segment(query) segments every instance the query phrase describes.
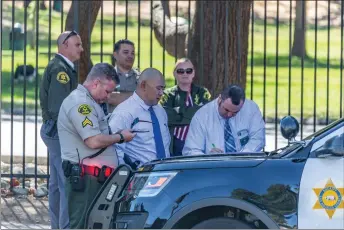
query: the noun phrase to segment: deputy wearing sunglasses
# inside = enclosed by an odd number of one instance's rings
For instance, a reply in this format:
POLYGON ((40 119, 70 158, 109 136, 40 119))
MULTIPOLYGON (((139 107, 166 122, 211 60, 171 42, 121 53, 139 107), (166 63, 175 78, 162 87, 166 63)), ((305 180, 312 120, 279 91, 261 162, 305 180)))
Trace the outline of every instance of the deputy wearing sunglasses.
POLYGON ((176 156, 182 155, 182 151, 189 128, 189 125, 193 116, 199 108, 210 101, 211 95, 207 89, 196 85, 192 83, 195 75, 194 67, 191 61, 185 57, 176 62, 175 68, 173 74, 177 81, 177 85, 165 90, 164 94, 160 102, 166 111, 168 116, 168 123, 170 131, 170 135, 172 136, 170 148, 171 155, 176 156))
POLYGON ((67 228, 69 227, 68 206, 65 194, 64 176, 61 165, 62 164, 59 138, 57 128, 57 121, 60 108, 63 101, 73 90, 77 88, 78 81, 76 72, 74 68, 74 62, 80 59, 80 55, 83 50, 81 39, 76 31, 65 31, 57 38, 58 52, 55 56, 49 63, 45 70, 40 88, 40 105, 42 110, 43 124, 41 128, 41 137, 48 149, 49 155, 50 176, 49 185, 49 211, 52 229, 67 228))

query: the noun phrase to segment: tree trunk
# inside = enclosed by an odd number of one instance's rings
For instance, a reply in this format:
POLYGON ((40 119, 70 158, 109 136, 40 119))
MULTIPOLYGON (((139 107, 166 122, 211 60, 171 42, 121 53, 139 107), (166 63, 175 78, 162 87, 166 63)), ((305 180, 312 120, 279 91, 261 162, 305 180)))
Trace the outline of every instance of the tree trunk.
POLYGON ((190 35, 190 57, 195 66, 196 72, 196 82, 208 88, 214 97, 218 95, 227 84, 238 84, 245 88, 246 84, 246 74, 248 47, 248 42, 250 15, 250 8, 253 1, 196 1, 196 9, 190 35), (226 11, 228 19, 228 25, 226 28, 226 11), (215 47, 215 55, 213 55, 213 47, 215 47))
POLYGON ((306 49, 306 38, 305 40, 306 32, 306 1, 296 1, 296 13, 295 22, 294 37, 292 51, 292 56, 302 57, 306 57, 307 56, 306 49))
POLYGON ((153 1, 153 27, 155 36, 160 45, 163 47, 165 42, 165 49, 167 53, 175 57, 180 58, 185 57, 185 48, 186 39, 188 31, 188 24, 181 24, 177 25, 177 24, 171 21, 169 16, 170 14, 169 6, 167 1, 153 1), (165 37, 164 34, 164 17, 165 19, 165 37), (177 48, 177 55, 176 52, 176 46, 177 48), (164 11, 165 8, 165 13, 164 11))
POLYGON ((78 68, 79 82, 82 83, 86 78, 86 77, 93 65, 90 56, 90 42, 92 31, 94 27, 97 17, 100 8, 102 4, 102 1, 98 1, 94 0, 95 1, 73 1, 67 16, 65 30, 71 30, 76 29, 80 35, 82 42, 84 51, 82 53, 79 62, 78 68), (77 16, 78 22, 78 26, 74 25, 74 16, 77 16))

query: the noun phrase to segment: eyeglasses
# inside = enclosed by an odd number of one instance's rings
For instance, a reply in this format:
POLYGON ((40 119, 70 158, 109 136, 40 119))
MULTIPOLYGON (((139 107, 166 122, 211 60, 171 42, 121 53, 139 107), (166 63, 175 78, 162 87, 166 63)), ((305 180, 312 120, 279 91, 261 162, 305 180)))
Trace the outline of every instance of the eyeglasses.
POLYGON ((177 74, 184 74, 184 73, 188 74, 192 74, 193 73, 193 69, 192 68, 188 68, 186 69, 178 69, 176 70, 177 74))
POLYGON ((78 35, 80 35, 74 30, 70 32, 63 41, 62 44, 64 44, 70 37, 78 35))

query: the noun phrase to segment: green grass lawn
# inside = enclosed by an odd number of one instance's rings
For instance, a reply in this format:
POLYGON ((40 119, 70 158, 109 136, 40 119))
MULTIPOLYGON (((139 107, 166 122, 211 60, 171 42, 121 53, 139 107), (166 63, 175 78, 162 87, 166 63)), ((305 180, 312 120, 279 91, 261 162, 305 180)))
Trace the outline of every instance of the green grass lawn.
MULTIPOLYGON (((303 106, 303 117, 313 117, 314 103, 316 99, 316 116, 321 119, 327 115, 327 102, 330 118, 336 119, 340 117, 340 92, 344 86, 340 84, 340 28, 331 28, 329 82, 327 82, 327 30, 318 30, 316 83, 314 87, 314 52, 315 46, 314 41, 315 31, 309 28, 307 32, 307 51, 311 59, 304 60, 304 69, 301 68, 301 61, 297 58, 292 59, 290 79, 289 83, 289 27, 283 25, 279 27, 278 54, 276 50, 276 27, 272 25, 267 26, 266 67, 264 72, 264 27, 256 23, 254 33, 253 58, 251 54, 251 44, 249 50, 249 56, 247 72, 247 83, 246 92, 248 98, 253 98, 258 104, 265 115, 269 117, 274 117, 277 109, 277 116, 281 117, 287 114, 289 109, 293 115, 299 117, 303 106), (278 97, 276 109, 276 84, 278 85, 277 89, 278 97), (278 58, 278 68, 276 74, 276 54, 278 58), (251 75, 253 71, 253 88, 251 88, 251 75), (290 94, 290 109, 289 106, 289 84, 291 85, 290 94), (301 90, 302 74, 303 72, 303 91, 301 90), (251 69, 251 57, 255 63, 251 69), (313 96, 316 89, 316 97, 313 96), (264 74, 266 80, 264 85, 264 74)), ((136 44, 136 57, 135 66, 140 65, 140 70, 150 66, 150 62, 152 58, 152 66, 162 71, 165 75, 168 87, 174 85, 174 80, 172 74, 175 58, 165 53, 165 69, 163 69, 163 50, 153 35, 153 44, 150 44, 151 31, 149 26, 140 26, 140 50, 138 50, 138 26, 136 18, 132 18, 128 31, 128 38, 136 44), (153 50, 151 57, 149 52, 153 50)), ((111 62, 110 55, 113 49, 113 40, 117 40, 125 37, 124 17, 116 17, 115 38, 113 38, 113 18, 104 16, 103 31, 103 41, 100 40, 101 36, 100 19, 96 24, 92 34, 91 53, 101 53, 101 47, 105 55, 93 55, 91 60, 95 63, 100 61, 111 62)), ((11 50, 3 50, 2 61, 2 105, 7 111, 11 104, 11 88, 12 54, 11 50)), ((48 23, 48 11, 44 11, 40 13, 39 28, 40 26, 38 64, 40 77, 49 60, 47 53, 49 36, 48 23)), ((61 31, 60 13, 53 12, 51 23, 51 52, 56 52, 55 40, 61 31)), ((27 112, 31 113, 35 105, 36 89, 35 91, 36 82, 26 84, 26 102, 27 112)), ((24 83, 15 83, 14 88, 14 108, 22 108, 24 100, 24 83)), ((31 50, 28 45, 26 53, 26 63, 36 65, 36 50, 31 50)), ((14 70, 17 64, 24 64, 24 51, 14 51, 14 70)), ((8 46, 8 30, 4 29, 3 40, 4 47, 8 46)), ((23 10, 17 9, 16 16, 19 21, 23 17, 23 10)), ((10 8, 3 17, 11 20, 10 8)), ((37 84, 39 85, 39 78, 37 84)))

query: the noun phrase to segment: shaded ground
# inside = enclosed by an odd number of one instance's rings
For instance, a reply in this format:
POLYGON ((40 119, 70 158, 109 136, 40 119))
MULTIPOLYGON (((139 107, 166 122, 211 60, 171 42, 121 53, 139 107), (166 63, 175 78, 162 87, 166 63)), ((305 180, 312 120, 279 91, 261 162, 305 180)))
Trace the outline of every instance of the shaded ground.
POLYGON ((48 198, 43 198, 37 199, 30 196, 26 197, 15 197, 5 198, 1 197, 1 229, 45 229, 50 228, 50 223, 48 213, 48 198))

